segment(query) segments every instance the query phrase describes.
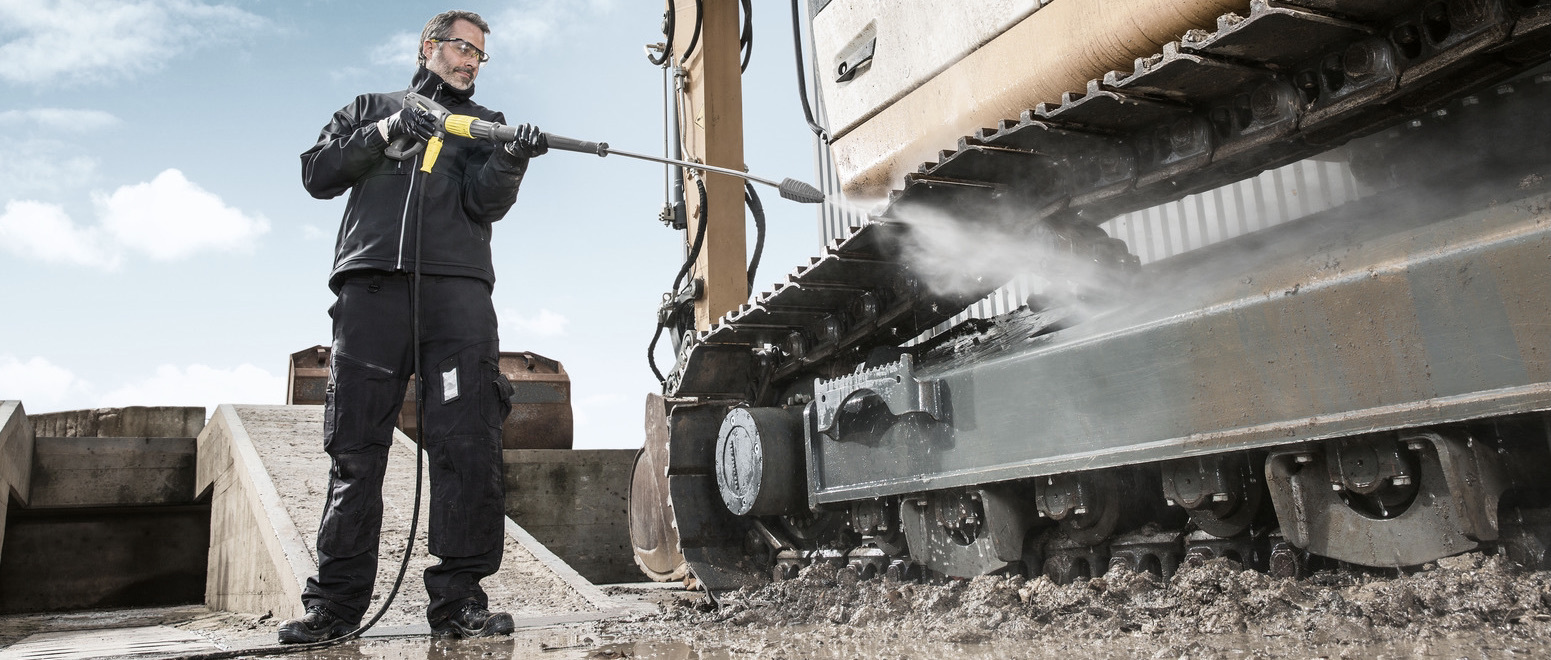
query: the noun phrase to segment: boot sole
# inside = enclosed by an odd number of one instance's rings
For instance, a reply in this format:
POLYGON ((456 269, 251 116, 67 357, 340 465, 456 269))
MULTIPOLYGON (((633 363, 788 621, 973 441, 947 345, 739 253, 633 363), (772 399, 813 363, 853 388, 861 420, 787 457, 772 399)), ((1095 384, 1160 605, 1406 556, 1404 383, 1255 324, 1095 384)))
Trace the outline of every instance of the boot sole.
POLYGON ((514 621, 510 614, 503 613, 495 615, 488 619, 483 627, 476 629, 465 628, 454 622, 450 621, 433 629, 433 635, 437 637, 476 638, 490 637, 511 634, 515 628, 514 621))
POLYGON ((342 637, 354 630, 355 626, 345 627, 337 627, 321 633, 310 633, 300 626, 283 626, 278 630, 278 639, 280 644, 302 644, 322 642, 342 637))

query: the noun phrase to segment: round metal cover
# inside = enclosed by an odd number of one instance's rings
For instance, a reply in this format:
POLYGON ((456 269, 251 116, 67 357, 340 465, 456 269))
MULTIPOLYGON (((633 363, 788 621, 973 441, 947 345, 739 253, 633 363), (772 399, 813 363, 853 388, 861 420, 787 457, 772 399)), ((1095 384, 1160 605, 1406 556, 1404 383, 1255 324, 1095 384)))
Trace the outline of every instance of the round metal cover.
POLYGON ((753 509, 760 493, 764 459, 758 429, 755 421, 747 408, 736 408, 729 412, 721 425, 718 435, 716 463, 716 476, 722 499, 730 511, 739 515, 746 515, 753 509))

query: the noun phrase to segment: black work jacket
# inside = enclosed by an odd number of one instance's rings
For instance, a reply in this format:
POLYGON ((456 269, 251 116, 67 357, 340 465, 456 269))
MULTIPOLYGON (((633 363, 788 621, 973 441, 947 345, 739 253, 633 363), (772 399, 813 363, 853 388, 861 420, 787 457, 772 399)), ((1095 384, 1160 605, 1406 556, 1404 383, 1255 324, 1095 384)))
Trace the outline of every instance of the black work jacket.
POLYGON ((430 174, 419 171, 424 153, 408 161, 393 161, 383 154, 388 145, 375 122, 402 110, 404 93, 411 90, 441 104, 452 113, 503 123, 505 116, 470 101, 474 89, 458 90, 422 65, 407 91, 359 95, 352 103, 336 112, 314 146, 301 154, 303 185, 314 198, 330 199, 351 191, 337 239, 330 287, 337 293, 347 273, 359 270, 416 271, 416 217, 424 244, 419 247, 418 268, 422 274, 472 277, 495 283, 490 244, 492 223, 502 218, 513 204, 528 161, 496 148, 492 142, 448 135, 430 174))

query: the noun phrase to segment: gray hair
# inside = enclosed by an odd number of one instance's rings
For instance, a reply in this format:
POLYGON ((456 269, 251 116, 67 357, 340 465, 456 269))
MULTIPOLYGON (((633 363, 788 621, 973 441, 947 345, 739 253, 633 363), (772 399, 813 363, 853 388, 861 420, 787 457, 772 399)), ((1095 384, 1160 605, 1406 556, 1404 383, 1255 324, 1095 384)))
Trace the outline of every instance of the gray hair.
POLYGON ((464 20, 469 22, 486 34, 490 34, 490 29, 486 21, 476 13, 470 11, 456 10, 450 10, 434 16, 425 26, 422 32, 420 40, 416 43, 417 63, 423 65, 427 62, 422 47, 425 41, 433 39, 444 39, 450 36, 453 24, 458 20, 464 20))

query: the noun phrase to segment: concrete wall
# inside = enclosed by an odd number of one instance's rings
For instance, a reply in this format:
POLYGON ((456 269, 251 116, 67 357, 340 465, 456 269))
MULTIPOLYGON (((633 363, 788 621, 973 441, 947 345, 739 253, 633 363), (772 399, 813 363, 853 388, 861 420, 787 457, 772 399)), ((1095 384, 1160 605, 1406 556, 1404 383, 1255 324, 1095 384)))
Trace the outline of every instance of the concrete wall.
MULTIPOLYGON (((38 437, 18 402, 0 403, 0 536, 0 614, 95 608, 189 604, 202 601, 209 532, 209 506, 195 502, 195 438, 38 437), (5 496, 15 493, 26 497, 7 517, 5 496)), ((112 409, 52 416, 46 428, 57 431, 107 433, 123 430, 175 432, 187 429, 191 419, 203 426, 202 409, 133 409, 125 416, 112 409)))
POLYGON ((200 603, 204 592, 209 528, 209 507, 201 505, 49 509, 19 509, 10 516, 4 561, 0 561, 0 614, 123 607, 152 607, 200 603))
POLYGON ((29 498, 34 437, 24 409, 20 401, 0 401, 0 560, 2 560, 9 501, 14 496, 20 504, 26 504, 29 498))
POLYGON ((91 409, 32 415, 29 417, 36 436, 49 437, 140 437, 163 438, 174 437, 191 438, 199 435, 205 423, 205 409, 201 407, 135 407, 91 409))
POLYGON ((634 562, 630 545, 627 506, 631 475, 636 450, 530 450, 504 450, 506 494, 506 510, 509 517, 583 576, 595 583, 639 582, 645 579, 634 562))
POLYGON ((302 537, 289 516, 235 409, 230 405, 221 405, 197 440, 198 455, 194 492, 209 495, 211 504, 209 558, 205 587, 205 602, 211 609, 270 614, 281 619, 302 615, 300 593, 304 579, 316 570, 302 537))
POLYGON ((29 508, 169 505, 193 503, 196 466, 196 442, 194 438, 68 438, 36 437, 29 508))

